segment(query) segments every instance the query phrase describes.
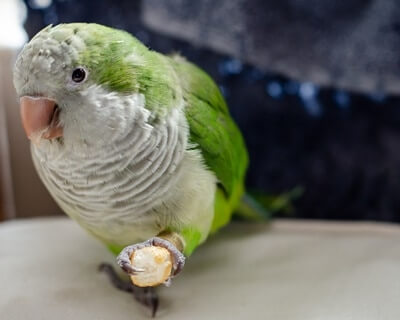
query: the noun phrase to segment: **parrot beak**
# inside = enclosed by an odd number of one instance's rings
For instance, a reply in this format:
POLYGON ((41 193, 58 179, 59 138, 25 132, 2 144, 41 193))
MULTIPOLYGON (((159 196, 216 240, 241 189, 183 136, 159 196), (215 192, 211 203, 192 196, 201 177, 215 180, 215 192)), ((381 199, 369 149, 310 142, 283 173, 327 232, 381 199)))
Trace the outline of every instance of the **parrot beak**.
POLYGON ((44 97, 24 96, 20 98, 20 112, 23 126, 27 136, 31 140, 37 142, 42 138, 47 139, 51 139, 63 136, 63 129, 59 122, 59 109, 55 101, 44 97))

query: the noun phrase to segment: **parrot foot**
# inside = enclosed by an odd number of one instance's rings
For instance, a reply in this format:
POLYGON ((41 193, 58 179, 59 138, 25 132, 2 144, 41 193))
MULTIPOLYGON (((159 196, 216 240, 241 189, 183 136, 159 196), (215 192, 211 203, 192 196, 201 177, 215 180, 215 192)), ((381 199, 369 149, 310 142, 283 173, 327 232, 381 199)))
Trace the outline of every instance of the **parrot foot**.
POLYGON ((99 271, 106 273, 110 280, 113 286, 119 290, 126 292, 132 293, 136 301, 143 305, 151 310, 152 317, 154 318, 156 314, 158 307, 159 303, 159 299, 157 294, 155 288, 151 287, 139 287, 129 282, 126 282, 121 279, 111 265, 107 263, 102 263, 99 267, 99 271))
POLYGON ((154 237, 144 242, 125 247, 117 257, 117 262, 120 267, 131 276, 133 283, 140 286, 155 286, 162 283, 169 285, 172 277, 173 277, 180 273, 184 266, 185 262, 185 256, 176 247, 173 243, 160 237, 154 237), (141 266, 131 266, 138 260, 143 260, 138 264, 141 266), (168 257, 164 256, 167 252, 168 257), (134 269, 134 273, 130 271, 134 269), (141 272, 138 272, 139 268, 141 272))

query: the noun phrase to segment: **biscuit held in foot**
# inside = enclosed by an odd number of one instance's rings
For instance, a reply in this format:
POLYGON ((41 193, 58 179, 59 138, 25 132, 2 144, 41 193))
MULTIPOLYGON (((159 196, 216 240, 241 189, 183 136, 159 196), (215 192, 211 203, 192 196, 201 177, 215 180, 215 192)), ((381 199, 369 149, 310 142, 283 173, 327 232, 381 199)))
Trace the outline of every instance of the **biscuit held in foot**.
POLYGON ((142 287, 156 286, 164 283, 168 280, 171 274, 172 270, 172 261, 170 252, 166 249, 162 247, 154 246, 150 246, 134 251, 131 256, 131 263, 133 267, 138 269, 142 269, 144 271, 131 276, 131 279, 134 285, 142 287))

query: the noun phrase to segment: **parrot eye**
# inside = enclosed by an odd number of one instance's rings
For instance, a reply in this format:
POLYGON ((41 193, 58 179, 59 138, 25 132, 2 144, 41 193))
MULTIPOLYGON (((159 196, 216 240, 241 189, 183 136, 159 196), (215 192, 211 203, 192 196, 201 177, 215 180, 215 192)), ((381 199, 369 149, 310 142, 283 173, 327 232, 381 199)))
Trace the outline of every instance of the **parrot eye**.
POLYGON ((75 83, 79 83, 85 80, 86 76, 86 71, 82 68, 77 68, 73 71, 72 75, 72 79, 75 83))

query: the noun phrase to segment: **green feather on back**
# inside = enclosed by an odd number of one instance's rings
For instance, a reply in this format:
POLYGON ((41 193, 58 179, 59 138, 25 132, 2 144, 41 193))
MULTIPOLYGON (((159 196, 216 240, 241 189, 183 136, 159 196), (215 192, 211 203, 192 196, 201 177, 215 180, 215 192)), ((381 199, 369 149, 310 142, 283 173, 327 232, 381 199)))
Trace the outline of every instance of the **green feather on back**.
POLYGON ((208 75, 192 64, 181 60, 174 61, 174 67, 177 72, 183 88, 186 105, 185 111, 190 129, 190 137, 193 143, 199 146, 205 159, 206 163, 211 170, 215 172, 224 190, 228 196, 232 195, 235 185, 243 182, 248 160, 246 149, 240 132, 236 125, 229 114, 226 104, 218 88, 208 75))
POLYGON ((180 80, 186 105, 185 112, 190 129, 190 138, 195 147, 200 149, 205 160, 205 164, 216 174, 219 184, 216 196, 214 224, 212 228, 213 232, 228 222, 233 211, 238 205, 244 190, 244 180, 248 162, 248 154, 241 133, 229 114, 227 106, 217 86, 206 73, 190 63, 178 58, 172 62, 180 80))

